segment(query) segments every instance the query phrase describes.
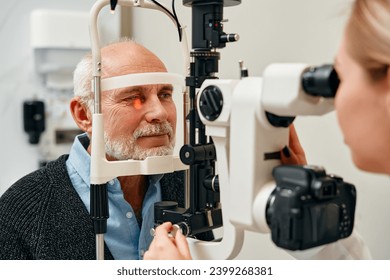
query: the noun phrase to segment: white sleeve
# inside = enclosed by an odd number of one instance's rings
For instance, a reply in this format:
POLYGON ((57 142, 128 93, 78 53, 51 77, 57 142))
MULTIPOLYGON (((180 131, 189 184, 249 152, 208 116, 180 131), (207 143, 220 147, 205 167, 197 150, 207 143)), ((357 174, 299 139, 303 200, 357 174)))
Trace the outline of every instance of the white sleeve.
POLYGON ((338 241, 329 244, 306 250, 302 251, 287 251, 290 255, 297 259, 310 260, 343 260, 372 259, 371 253, 358 232, 354 231, 348 238, 338 240, 338 241))

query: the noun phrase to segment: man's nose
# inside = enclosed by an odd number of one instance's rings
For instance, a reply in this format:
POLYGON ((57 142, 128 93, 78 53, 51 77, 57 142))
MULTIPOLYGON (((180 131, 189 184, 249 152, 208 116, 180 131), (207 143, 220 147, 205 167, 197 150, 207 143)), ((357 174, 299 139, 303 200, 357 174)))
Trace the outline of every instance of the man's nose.
POLYGON ((149 122, 159 122, 166 121, 168 117, 168 113, 166 109, 163 105, 158 97, 157 96, 152 98, 148 101, 147 111, 145 115, 146 120, 149 122))

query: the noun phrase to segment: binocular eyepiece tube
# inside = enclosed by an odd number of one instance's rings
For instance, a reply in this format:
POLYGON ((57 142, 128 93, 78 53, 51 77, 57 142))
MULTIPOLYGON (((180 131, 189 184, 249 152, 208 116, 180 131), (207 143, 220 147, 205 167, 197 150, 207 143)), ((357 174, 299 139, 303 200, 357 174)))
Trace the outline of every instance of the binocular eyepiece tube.
POLYGON ((315 96, 320 96, 326 98, 334 98, 336 94, 339 84, 339 79, 337 73, 334 68, 331 64, 308 68, 302 75, 302 86, 305 92, 310 95, 315 96))

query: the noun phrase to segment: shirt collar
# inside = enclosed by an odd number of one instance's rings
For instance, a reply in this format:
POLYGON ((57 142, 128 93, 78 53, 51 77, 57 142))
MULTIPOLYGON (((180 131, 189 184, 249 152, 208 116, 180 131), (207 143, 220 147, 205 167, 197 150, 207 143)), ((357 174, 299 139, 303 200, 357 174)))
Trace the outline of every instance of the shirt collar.
POLYGON ((153 184, 154 185, 158 183, 162 178, 164 174, 158 174, 154 175, 150 175, 148 176, 149 182, 149 184, 153 184))
POLYGON ((90 184, 90 165, 91 157, 87 151, 90 141, 87 133, 86 133, 76 136, 75 141, 74 141, 70 151, 68 161, 72 164, 79 175, 87 186, 91 185, 90 184))

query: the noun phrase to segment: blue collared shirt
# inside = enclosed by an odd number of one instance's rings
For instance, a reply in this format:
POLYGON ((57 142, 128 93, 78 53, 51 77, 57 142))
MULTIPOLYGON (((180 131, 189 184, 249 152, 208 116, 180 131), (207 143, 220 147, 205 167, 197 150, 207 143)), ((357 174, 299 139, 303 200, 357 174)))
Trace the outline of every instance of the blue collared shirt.
MULTIPOLYGON (((124 195, 119 182, 116 178, 108 182, 109 219, 107 221, 107 231, 104 236, 105 241, 112 254, 115 259, 142 259, 144 253, 148 248, 152 239, 150 231, 154 224, 154 203, 161 200, 161 187, 159 182, 163 175, 148 176, 149 186, 144 198, 142 209, 142 224, 141 229, 138 223, 134 212, 130 204, 124 199, 124 195)), ((86 150, 89 143, 88 134, 83 134, 76 137, 71 149, 66 165, 72 183, 88 211, 90 211, 90 156, 86 150)))

